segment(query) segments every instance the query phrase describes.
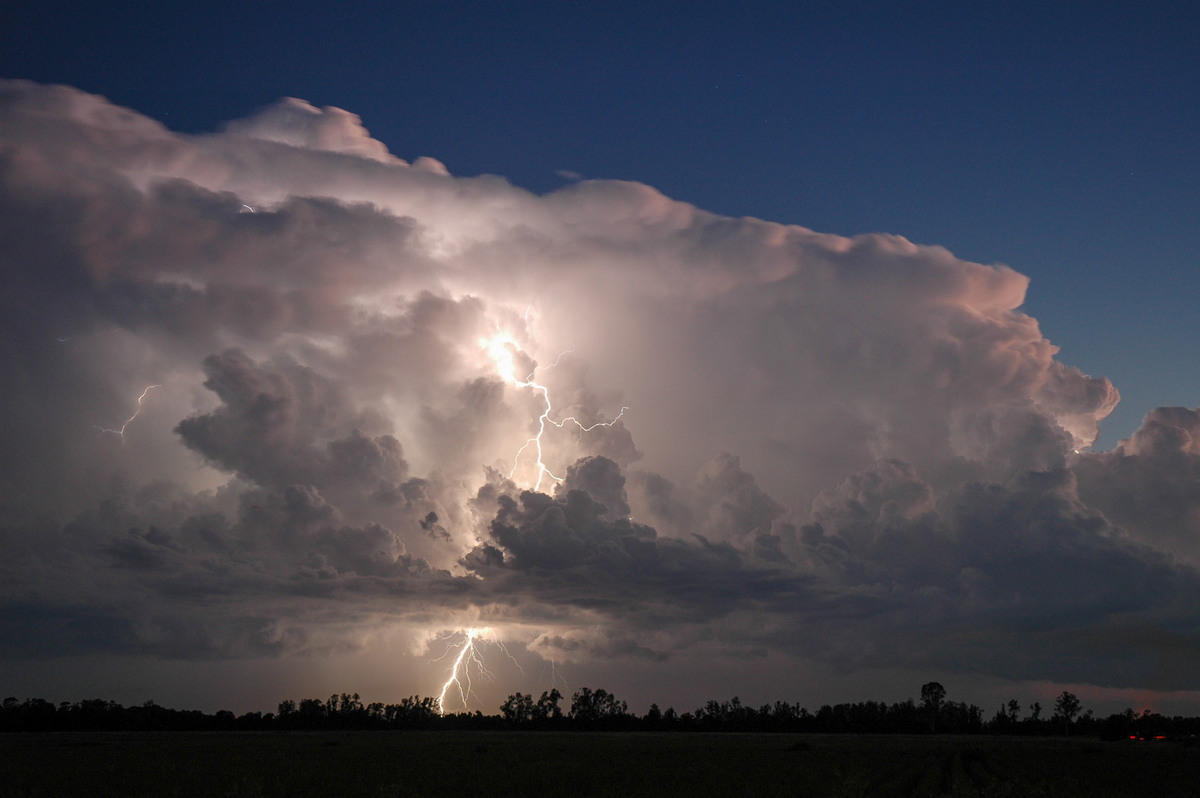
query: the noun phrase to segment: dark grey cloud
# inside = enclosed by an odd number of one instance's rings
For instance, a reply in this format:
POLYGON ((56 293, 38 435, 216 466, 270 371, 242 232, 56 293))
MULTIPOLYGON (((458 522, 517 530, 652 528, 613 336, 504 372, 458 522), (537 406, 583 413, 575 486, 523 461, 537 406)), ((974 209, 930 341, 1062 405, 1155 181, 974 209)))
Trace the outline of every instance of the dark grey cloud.
POLYGON ((1156 408, 1147 415, 1141 427, 1129 438, 1122 441, 1110 452, 1085 453, 1074 463, 1073 470, 1078 478, 1081 497, 1125 529, 1131 538, 1161 549, 1193 567, 1200 566, 1200 411, 1181 407, 1156 408))
POLYGON ((214 412, 184 419, 176 429, 184 443, 224 469, 262 485, 314 484, 318 485, 349 484, 371 490, 403 480, 408 471, 398 439, 390 435, 368 437, 359 428, 371 422, 347 408, 347 399, 336 383, 286 358, 272 368, 263 368, 238 350, 229 350, 204 359, 205 385, 223 401, 214 412))

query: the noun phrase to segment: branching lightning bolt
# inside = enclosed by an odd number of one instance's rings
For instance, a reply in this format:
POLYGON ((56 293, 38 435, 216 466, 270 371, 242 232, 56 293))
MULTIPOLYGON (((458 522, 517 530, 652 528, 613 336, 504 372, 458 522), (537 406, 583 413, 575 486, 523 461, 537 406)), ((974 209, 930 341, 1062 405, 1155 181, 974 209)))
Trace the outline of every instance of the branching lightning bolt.
MULTIPOLYGON (((538 366, 524 378, 517 377, 517 365, 514 355, 518 348, 515 341, 509 337, 501 335, 490 339, 481 340, 481 345, 486 349, 502 379, 518 387, 532 389, 542 397, 543 409, 538 418, 537 432, 520 447, 514 456, 514 464, 508 477, 513 477, 525 452, 532 447, 536 455, 537 475, 534 486, 535 491, 540 490, 545 476, 559 483, 563 478, 553 473, 546 465, 543 458, 542 440, 549 424, 561 429, 573 423, 581 435, 600 427, 611 427, 622 418, 628 408, 623 406, 612 420, 586 426, 575 417, 570 416, 557 421, 551 418, 553 407, 548 387, 534 380, 538 366)), ((561 359, 572 350, 566 350, 549 368, 556 366, 561 359)))
POLYGON ((558 664, 554 659, 549 660, 550 680, 551 688, 555 687, 560 683, 562 684, 564 692, 568 690, 568 685, 566 680, 560 673, 558 669, 558 664))
POLYGON ((490 674, 484 665, 475 641, 482 630, 471 628, 464 631, 464 639, 453 662, 449 676, 443 685, 437 701, 439 714, 446 714, 446 696, 452 689, 456 689, 464 706, 472 692, 470 665, 475 664, 481 676, 490 679, 490 674))
POLYGON ((143 408, 143 403, 150 391, 155 388, 162 388, 161 384, 152 384, 145 388, 137 400, 137 406, 134 413, 118 428, 111 428, 97 427, 103 433, 114 434, 124 439, 124 435, 127 428, 140 414, 143 408))
MULTIPOLYGON (((482 648, 492 633, 492 628, 468 628, 457 633, 463 636, 452 663, 449 675, 442 687, 437 700, 439 714, 446 714, 446 699, 448 694, 456 693, 464 707, 473 693, 471 672, 473 668, 477 679, 490 681, 495 678, 483 661, 482 648)), ((520 671, 520 666, 499 641, 491 641, 512 660, 520 671)), ((440 659, 447 657, 456 649, 451 645, 440 659)))
MULTIPOLYGON (((621 419, 628 408, 622 407, 613 420, 585 425, 572 415, 559 420, 552 419, 553 405, 548 387, 536 381, 535 376, 539 367, 535 364, 526 376, 520 378, 516 356, 521 350, 511 337, 501 334, 489 339, 480 339, 480 345, 492 360, 498 374, 505 382, 520 388, 529 388, 541 396, 543 406, 537 421, 537 431, 516 452, 509 476, 513 477, 525 452, 532 448, 536 455, 537 475, 533 490, 540 490, 545 477, 561 483, 562 478, 554 474, 545 464, 542 440, 549 425, 561 429, 572 423, 581 435, 597 428, 613 426, 621 419)), ((487 669, 482 656, 483 643, 492 642, 506 654, 520 670, 520 666, 499 640, 494 640, 491 628, 468 628, 455 633, 451 637, 462 635, 462 642, 456 646, 451 645, 439 660, 453 655, 450 671, 438 694, 437 703, 439 713, 445 715, 447 696, 456 694, 460 702, 465 706, 472 695, 472 669, 476 679, 493 680, 493 674, 487 669)), ((551 661, 552 683, 558 676, 556 663, 551 661)), ((570 350, 566 351, 547 368, 554 368, 570 350)))

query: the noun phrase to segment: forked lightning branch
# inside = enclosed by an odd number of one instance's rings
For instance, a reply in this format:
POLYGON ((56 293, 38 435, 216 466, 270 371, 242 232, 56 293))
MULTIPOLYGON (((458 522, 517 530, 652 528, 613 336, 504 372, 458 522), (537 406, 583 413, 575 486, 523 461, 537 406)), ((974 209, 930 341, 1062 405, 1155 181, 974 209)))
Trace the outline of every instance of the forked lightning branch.
MULTIPOLYGON (((509 478, 514 480, 522 459, 532 455, 535 461, 536 475, 531 488, 540 491, 545 477, 559 483, 563 480, 546 466, 542 439, 550 426, 560 429, 573 424, 581 434, 603 427, 611 427, 622 418, 627 408, 623 406, 613 420, 585 425, 572 415, 555 421, 552 417, 553 407, 549 388, 535 379, 538 368, 535 362, 531 371, 521 377, 517 357, 525 355, 511 336, 498 335, 488 339, 480 339, 479 343, 494 365, 496 372, 506 384, 535 392, 542 399, 542 409, 537 419, 535 432, 515 453, 509 478)), ((462 641, 456 650, 453 646, 439 659, 449 657, 454 652, 449 674, 442 686, 438 698, 438 711, 445 715, 447 696, 455 695, 464 707, 472 694, 472 678, 491 680, 493 676, 484 663, 481 650, 484 643, 492 643, 508 654, 491 628, 466 628, 450 636, 462 635, 462 641)))
POLYGON ((546 477, 556 482, 561 482, 562 478, 551 471, 545 463, 543 440, 549 424, 560 429, 573 424, 582 434, 603 427, 610 427, 620 420, 628 408, 622 407, 613 420, 585 425, 572 415, 559 420, 552 419, 553 408, 549 388, 535 380, 538 367, 535 363, 532 371, 522 378, 518 376, 517 355, 523 354, 511 336, 499 335, 489 339, 481 339, 480 344, 494 363, 498 375, 508 384, 520 388, 528 388, 540 396, 543 406, 537 421, 536 431, 518 450, 514 456, 513 467, 509 474, 510 479, 514 478, 522 459, 531 450, 535 459, 536 477, 531 488, 539 492, 546 477))

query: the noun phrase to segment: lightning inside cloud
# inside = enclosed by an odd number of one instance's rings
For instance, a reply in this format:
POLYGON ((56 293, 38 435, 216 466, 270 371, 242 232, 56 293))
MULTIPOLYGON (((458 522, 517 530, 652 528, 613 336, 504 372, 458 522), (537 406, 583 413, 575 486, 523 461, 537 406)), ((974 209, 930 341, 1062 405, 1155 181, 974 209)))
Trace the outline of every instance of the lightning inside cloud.
POLYGON ((440 684, 439 706, 488 703, 530 685, 487 682, 480 647, 500 639, 519 663, 565 663, 623 693, 675 690, 674 702, 705 699, 731 675, 773 699, 783 672, 850 679, 884 671, 915 681, 933 670, 1003 683, 1064 683, 1179 691, 1200 689, 1199 411, 1187 407, 1151 409, 1142 428, 1110 453, 1088 449, 1119 396, 1111 382, 1070 367, 1022 307, 1030 281, 1009 265, 975 263, 895 235, 834 236, 794 225, 711 214, 637 182, 587 179, 538 196, 494 176, 462 177, 427 155, 406 162, 370 135, 356 114, 288 98, 209 135, 181 135, 134 111, 72 88, 0 81, 0 263, 7 277, 0 365, 12 379, 0 398, 0 610, 5 669, 43 679, 47 657, 90 663, 127 656, 144 682, 178 664, 272 662, 301 689, 326 690, 319 661, 390 669, 405 650, 414 692, 440 684), (73 433, 94 423, 99 397, 127 396, 130 384, 146 386, 116 436, 138 423, 125 448, 73 433), (426 661, 428 629, 460 629, 444 661, 426 661), (547 367, 533 357, 562 341, 574 346, 547 367), (61 345, 55 332, 105 330, 61 345))
POLYGON ((98 427, 101 433, 114 434, 124 440, 125 432, 129 426, 142 412, 144 401, 151 390, 163 387, 158 384, 151 384, 144 389, 137 399, 135 412, 118 428, 110 428, 98 427))
MULTIPOLYGON (((551 418, 553 407, 549 389, 535 380, 536 372, 539 367, 518 348, 516 342, 509 336, 499 335, 479 342, 496 364, 496 371, 504 382, 518 387, 530 389, 540 397, 543 407, 537 418, 537 428, 535 434, 524 442, 515 454, 512 468, 509 473, 510 480, 515 477, 526 451, 532 449, 534 456, 535 477, 532 482, 532 489, 540 492, 545 477, 561 484, 563 478, 550 471, 544 461, 543 438, 547 431, 547 424, 560 429, 572 424, 580 434, 587 433, 601 427, 611 427, 623 417, 628 408, 623 406, 611 421, 598 421, 586 426, 574 416, 569 416, 557 421, 551 418), (518 377, 517 358, 530 360, 531 371, 523 377, 518 377)), ((562 360, 562 355, 550 368, 562 360)))

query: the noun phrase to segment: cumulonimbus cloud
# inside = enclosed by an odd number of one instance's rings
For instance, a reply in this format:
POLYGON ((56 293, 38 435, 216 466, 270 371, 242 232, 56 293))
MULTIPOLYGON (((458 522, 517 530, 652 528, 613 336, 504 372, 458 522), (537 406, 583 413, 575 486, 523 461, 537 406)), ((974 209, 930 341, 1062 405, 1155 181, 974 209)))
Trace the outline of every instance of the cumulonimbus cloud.
POLYGON ((850 668, 886 664, 1104 684, 1200 688, 1197 612, 1200 454, 1195 410, 1160 409, 1112 453, 1085 452, 1119 396, 1110 383, 1063 364, 1022 306, 1028 280, 1008 266, 964 262, 946 250, 880 234, 846 238, 759 220, 718 217, 634 182, 585 180, 540 197, 492 176, 458 178, 430 157, 404 162, 371 137, 355 114, 289 99, 209 135, 184 135, 76 89, 10 81, 0 84, 0 236, 6 285, 0 360, 9 387, 0 398, 4 626, 0 646, 12 658, 108 649, 184 658, 278 655, 353 647, 366 629, 395 624, 435 626, 465 615, 523 630, 529 650, 550 657, 661 661, 704 641, 731 656, 766 649, 850 668))

